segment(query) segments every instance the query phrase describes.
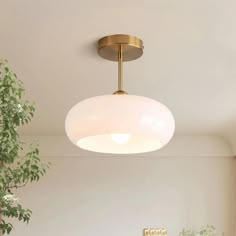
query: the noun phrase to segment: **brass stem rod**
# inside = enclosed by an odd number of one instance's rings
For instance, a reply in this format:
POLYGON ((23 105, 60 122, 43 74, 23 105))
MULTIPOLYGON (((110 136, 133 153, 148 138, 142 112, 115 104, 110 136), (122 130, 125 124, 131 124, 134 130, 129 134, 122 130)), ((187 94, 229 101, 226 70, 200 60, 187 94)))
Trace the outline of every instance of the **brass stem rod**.
POLYGON ((122 44, 119 45, 118 58, 118 91, 122 91, 123 89, 123 51, 122 44))

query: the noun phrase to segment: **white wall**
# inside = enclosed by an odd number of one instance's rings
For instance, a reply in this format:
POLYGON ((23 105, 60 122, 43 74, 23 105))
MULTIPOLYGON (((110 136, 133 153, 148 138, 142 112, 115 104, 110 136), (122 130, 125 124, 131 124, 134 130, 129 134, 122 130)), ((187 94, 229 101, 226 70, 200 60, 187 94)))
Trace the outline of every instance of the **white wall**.
MULTIPOLYGON (((27 226, 17 223, 15 227, 15 232, 11 236, 76 236, 80 235, 87 236, 95 235, 110 236, 142 236, 142 230, 147 227, 167 227, 170 236, 177 236, 182 227, 198 228, 207 224, 213 224, 218 228, 219 232, 224 231, 226 236, 235 236, 236 168, 236 159, 227 155, 225 157, 208 155, 196 156, 180 156, 176 152, 176 156, 160 155, 145 157, 130 157, 70 156, 55 157, 50 152, 51 156, 43 159, 52 161, 53 165, 50 171, 39 183, 29 186, 20 193, 23 204, 34 211, 31 223, 27 226)), ((185 141, 186 149, 189 145, 185 141)))

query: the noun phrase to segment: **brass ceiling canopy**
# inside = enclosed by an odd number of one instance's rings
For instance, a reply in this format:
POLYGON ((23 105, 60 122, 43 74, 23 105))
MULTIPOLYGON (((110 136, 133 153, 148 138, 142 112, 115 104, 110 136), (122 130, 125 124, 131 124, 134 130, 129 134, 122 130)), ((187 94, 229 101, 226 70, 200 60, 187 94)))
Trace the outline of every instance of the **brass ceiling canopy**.
POLYGON ((113 93, 113 94, 118 95, 125 95, 128 93, 123 90, 123 62, 127 61, 131 61, 137 59, 142 56, 143 52, 143 41, 140 39, 134 36, 121 34, 115 34, 117 35, 112 35, 101 38, 98 42, 98 54, 105 59, 118 62, 118 90, 113 93))
POLYGON ((121 45, 122 47, 122 61, 131 61, 137 59, 142 56, 143 52, 143 41, 140 39, 134 36, 121 34, 115 34, 117 35, 112 35, 101 38, 98 42, 98 54, 105 59, 113 61, 119 61, 119 57, 118 56, 120 48, 121 45))

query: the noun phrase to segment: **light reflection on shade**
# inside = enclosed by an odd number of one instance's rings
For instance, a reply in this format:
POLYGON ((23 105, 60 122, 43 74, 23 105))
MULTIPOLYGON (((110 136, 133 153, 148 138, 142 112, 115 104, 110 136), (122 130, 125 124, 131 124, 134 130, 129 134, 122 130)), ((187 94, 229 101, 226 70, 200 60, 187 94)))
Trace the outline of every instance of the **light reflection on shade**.
POLYGON ((112 134, 111 136, 113 141, 118 144, 122 144, 127 143, 130 139, 131 135, 129 134, 112 134))

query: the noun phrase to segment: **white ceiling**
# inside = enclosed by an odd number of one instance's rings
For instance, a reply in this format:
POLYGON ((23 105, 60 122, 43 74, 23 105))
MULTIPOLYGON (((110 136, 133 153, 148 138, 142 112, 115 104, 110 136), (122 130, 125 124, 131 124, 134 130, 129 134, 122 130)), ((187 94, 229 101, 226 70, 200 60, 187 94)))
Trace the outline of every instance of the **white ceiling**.
POLYGON ((135 35, 143 39, 145 48, 143 57, 136 61, 128 62, 124 65, 125 81, 125 90, 131 94, 144 95, 161 101, 171 109, 176 120, 176 130, 179 135, 217 134, 222 135, 234 133, 236 125, 236 0, 179 0, 139 0, 124 1, 104 0, 100 1, 76 0, 43 0, 39 1, 25 0, 16 1, 10 0, 3 0, 0 4, 0 57, 8 59, 19 78, 24 81, 28 97, 37 103, 37 111, 33 122, 21 130, 24 135, 64 135, 64 119, 71 106, 85 98, 103 94, 110 94, 116 90, 117 79, 117 72, 116 63, 103 60, 96 53, 96 41, 105 35, 122 33, 135 35))

